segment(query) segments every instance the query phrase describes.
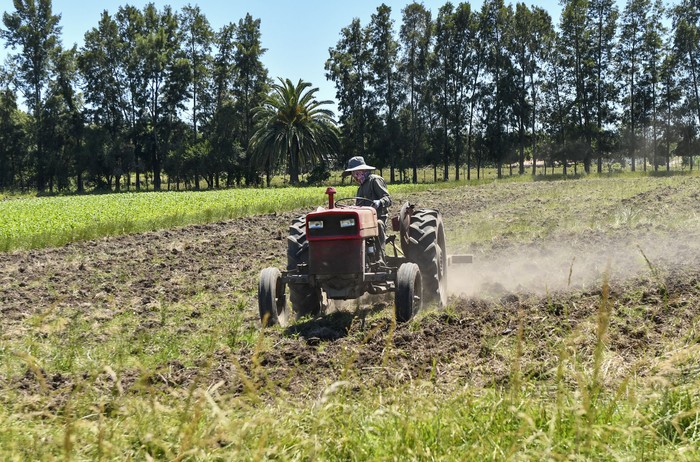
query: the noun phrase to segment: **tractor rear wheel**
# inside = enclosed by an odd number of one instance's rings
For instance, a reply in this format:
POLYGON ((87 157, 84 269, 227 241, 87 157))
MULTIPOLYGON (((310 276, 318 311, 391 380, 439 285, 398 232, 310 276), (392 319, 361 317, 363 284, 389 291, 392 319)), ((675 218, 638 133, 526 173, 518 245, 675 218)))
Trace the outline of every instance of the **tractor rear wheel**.
POLYGON ((408 322, 422 307, 423 288, 420 268, 417 264, 408 262, 401 265, 398 270, 395 297, 395 317, 397 322, 408 322))
MULTIPOLYGON (((308 284, 289 283, 290 303, 297 319, 306 316, 315 316, 320 313, 322 300, 321 290, 308 284)), ((302 216, 293 220, 290 226, 287 240, 288 246, 287 256, 288 258, 287 271, 295 271, 300 264, 308 264, 309 258, 309 247, 306 235, 306 217, 302 216)))
POLYGON ((408 259, 419 266, 423 280, 423 295, 426 303, 437 302, 441 307, 447 305, 447 263, 446 242, 443 221, 441 215, 437 210, 429 209, 416 210, 411 216, 408 234, 409 242, 407 255, 408 259))
POLYGON ((286 326, 288 319, 288 310, 286 304, 286 298, 284 292, 284 284, 282 283, 280 271, 276 268, 264 268, 260 275, 258 290, 258 300, 261 323, 263 328, 274 325, 278 325, 286 326))

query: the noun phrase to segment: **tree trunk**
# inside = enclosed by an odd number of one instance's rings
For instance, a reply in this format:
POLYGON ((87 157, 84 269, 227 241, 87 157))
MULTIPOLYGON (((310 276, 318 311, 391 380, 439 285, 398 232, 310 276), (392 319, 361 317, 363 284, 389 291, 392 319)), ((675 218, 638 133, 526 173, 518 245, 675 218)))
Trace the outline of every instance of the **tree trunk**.
MULTIPOLYGON (((691 73, 693 85, 693 89, 696 102, 696 106, 698 121, 700 124, 700 91, 698 87, 698 79, 696 70, 697 68, 694 55, 693 56, 692 49, 688 51, 689 56, 689 60, 691 64, 691 73)), ((692 156, 691 158, 691 170, 692 168, 692 156)))
POLYGON ((455 168, 455 181, 460 181, 460 162, 462 147, 462 137, 458 129, 456 137, 455 168))
POLYGON ((152 154, 153 170, 153 186, 155 191, 161 191, 161 164, 158 152, 157 146, 154 146, 152 154))
MULTIPOLYGON (((443 180, 448 182, 449 178, 449 149, 446 149, 444 153, 443 162, 443 180)), ((447 143, 447 138, 445 138, 445 143, 447 143)))
POLYGON ((293 155, 291 148, 288 152, 289 163, 289 167, 290 185, 297 185, 299 182, 299 175, 298 156, 293 155))
POLYGON ((82 175, 82 172, 78 172, 77 175, 76 179, 77 191, 79 193, 83 193, 84 191, 84 187, 82 175))

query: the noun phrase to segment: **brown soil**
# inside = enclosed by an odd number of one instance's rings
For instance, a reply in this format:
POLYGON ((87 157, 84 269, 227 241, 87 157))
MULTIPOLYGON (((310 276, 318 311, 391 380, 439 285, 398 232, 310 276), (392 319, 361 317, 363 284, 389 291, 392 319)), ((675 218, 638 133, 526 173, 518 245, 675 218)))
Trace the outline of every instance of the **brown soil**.
MULTIPOLYGON (((500 240, 471 248, 477 259, 472 267, 455 271, 451 280, 454 289, 448 310, 430 312, 415 323, 392 325, 392 298, 367 298, 313 320, 298 323, 287 329, 266 332, 272 347, 221 348, 204 364, 191 366, 174 360, 146 378, 152 386, 184 388, 196 381, 222 384, 223 389, 238 393, 261 388, 319 397, 332 384, 390 385, 428 381, 442 387, 503 384, 516 377, 552 378, 562 358, 577 357, 582 362, 591 364, 596 343, 596 320, 601 307, 611 309, 610 328, 605 338, 605 380, 615 381, 633 370, 640 376, 653 375, 672 342, 698 342, 693 333, 700 317, 700 250, 693 244, 698 230, 689 230, 682 243, 664 230, 642 228, 616 232, 594 231, 574 236, 560 236, 544 245, 500 240), (498 276, 496 268, 528 277, 498 276), (548 287, 537 284, 544 279, 561 281, 548 287)), ((153 303, 190 303, 194 320, 209 307, 198 305, 197 294, 209 294, 209 300, 221 300, 234 292, 246 295, 245 322, 252 326, 259 325, 255 295, 258 274, 264 266, 281 266, 286 254, 286 229, 298 211, 71 244, 60 248, 0 254, 0 318, 3 341, 14 341, 41 327, 35 320, 53 311, 73 310, 95 326, 93 342, 106 335, 99 326, 126 309, 144 316, 138 329, 158 329, 160 324, 151 317, 153 303)), ((478 189, 469 200, 440 190, 420 195, 421 206, 440 208, 445 217, 459 217, 484 208, 488 200, 478 189)), ((80 380, 63 374, 29 369, 21 376, 0 378, 0 386, 30 393, 43 388, 60 389, 80 380)), ((142 382, 139 371, 120 371, 118 386, 128 390, 142 382)), ((116 385, 108 372, 94 381, 95 386, 107 390, 116 385)), ((448 232, 461 222, 445 218, 448 232)), ((648 204, 649 197, 638 197, 640 207, 648 204)), ((679 207, 694 207, 691 197, 679 207)))

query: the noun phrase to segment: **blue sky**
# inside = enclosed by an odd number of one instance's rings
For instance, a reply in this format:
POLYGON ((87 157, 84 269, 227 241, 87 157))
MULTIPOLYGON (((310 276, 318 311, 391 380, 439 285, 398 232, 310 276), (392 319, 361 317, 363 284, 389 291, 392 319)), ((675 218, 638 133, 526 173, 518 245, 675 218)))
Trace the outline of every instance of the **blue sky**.
MULTIPOLYGON (((369 23, 371 16, 383 2, 391 7, 396 30, 401 26, 401 10, 411 1, 375 0, 259 0, 253 1, 227 0, 174 0, 170 1, 152 1, 159 8, 169 4, 176 11, 187 5, 198 5, 215 31, 229 23, 236 23, 248 13, 261 21, 262 44, 267 50, 262 59, 272 78, 283 77, 295 81, 302 79, 319 88, 317 98, 335 100, 335 90, 333 84, 325 79, 324 63, 328 57, 328 49, 337 45, 341 28, 349 25, 354 18, 359 18, 363 26, 369 23)), ((63 44, 66 49, 75 43, 82 47, 84 33, 96 26, 102 11, 107 10, 112 16, 122 5, 132 5, 140 9, 150 2, 143 0, 134 1, 106 0, 77 1, 73 0, 53 0, 53 12, 61 15, 62 37, 63 44)), ((556 22, 561 8, 556 0, 548 0, 534 3, 549 10, 556 22)), ((447 0, 422 0, 423 5, 431 11, 434 17, 447 0)), ((11 0, 0 0, 1 12, 14 11, 11 0)), ((8 52, 0 45, 0 58, 4 60, 8 52)), ((480 8, 481 0, 472 2, 473 8, 480 8)), ((456 0, 452 4, 460 3, 456 0)))

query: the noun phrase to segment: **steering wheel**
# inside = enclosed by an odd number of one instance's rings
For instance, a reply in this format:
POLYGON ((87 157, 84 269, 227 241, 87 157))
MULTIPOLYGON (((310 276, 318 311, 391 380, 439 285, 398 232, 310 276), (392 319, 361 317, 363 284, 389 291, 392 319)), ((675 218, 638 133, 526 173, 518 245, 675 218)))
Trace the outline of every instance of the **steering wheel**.
POLYGON ((369 206, 373 205, 373 201, 369 199, 361 197, 348 197, 344 198, 340 198, 335 200, 335 204, 340 207, 345 207, 357 205, 357 201, 362 201, 361 204, 364 202, 369 206))

